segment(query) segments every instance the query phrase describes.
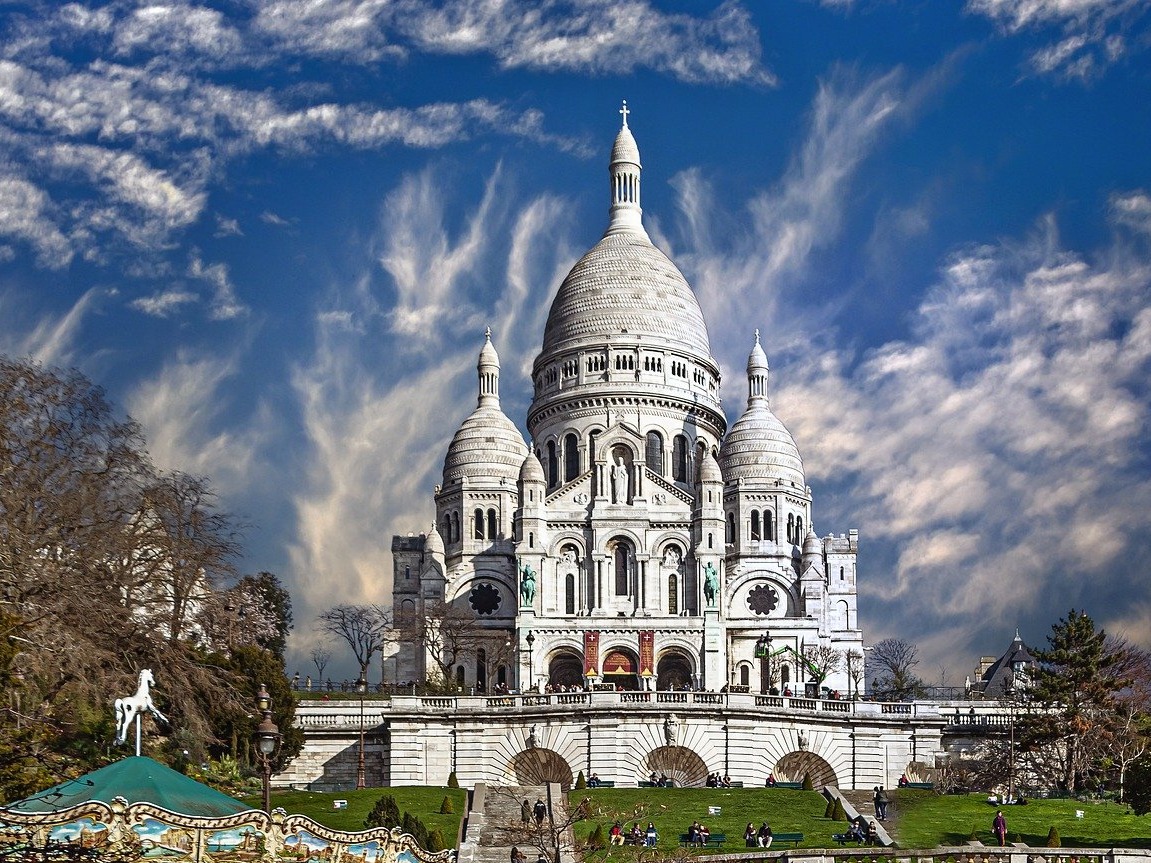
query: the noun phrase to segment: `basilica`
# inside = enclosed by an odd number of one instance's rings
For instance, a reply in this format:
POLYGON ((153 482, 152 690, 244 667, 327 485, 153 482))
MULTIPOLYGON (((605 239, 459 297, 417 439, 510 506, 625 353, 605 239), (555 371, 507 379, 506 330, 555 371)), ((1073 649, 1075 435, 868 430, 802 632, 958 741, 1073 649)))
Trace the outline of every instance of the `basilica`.
POLYGON ((438 635, 402 643, 394 659, 396 681, 417 680, 445 671, 463 692, 682 689, 823 696, 858 692, 863 639, 857 616, 857 531, 819 536, 813 526, 813 498, 795 439, 771 409, 768 361, 757 331, 747 333, 746 399, 740 416, 730 427, 720 404, 720 374, 701 307, 681 271, 650 240, 642 223, 640 154, 625 107, 610 157, 610 211, 605 234, 573 267, 555 294, 532 371, 534 396, 526 418, 527 439, 500 407, 500 360, 489 333, 478 353, 477 406, 456 431, 444 458, 442 482, 435 490, 436 521, 424 535, 393 537, 394 611, 398 620, 422 619, 438 635))

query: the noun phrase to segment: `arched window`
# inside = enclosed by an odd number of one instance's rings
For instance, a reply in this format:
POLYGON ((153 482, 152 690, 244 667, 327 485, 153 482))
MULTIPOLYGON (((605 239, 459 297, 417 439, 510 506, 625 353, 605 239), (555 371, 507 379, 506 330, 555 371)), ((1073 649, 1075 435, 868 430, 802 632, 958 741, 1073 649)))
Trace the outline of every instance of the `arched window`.
POLYGON ((713 533, 709 532, 707 538, 707 545, 708 549, 713 549, 713 533))
POLYGON ((795 543, 795 532, 794 515, 789 513, 787 523, 787 532, 786 534, 787 542, 791 543, 795 543))
POLYGON ((735 517, 734 513, 728 513, 727 518, 726 541, 729 545, 735 543, 735 517))
POLYGON ((483 648, 478 648, 476 652, 476 672, 475 676, 476 684, 477 691, 486 691, 487 678, 486 657, 486 650, 483 648))
POLYGON ((750 525, 750 539, 753 541, 757 541, 761 539, 760 524, 760 512, 752 510, 751 514, 750 525))
POLYGON ((548 441, 547 446, 547 465, 548 487, 551 488, 555 487, 559 482, 558 463, 555 441, 548 441))
POLYGON ((443 540, 446 542, 451 542, 451 521, 450 514, 446 513, 442 517, 439 527, 439 531, 443 540))
POLYGON ((764 533, 765 539, 772 541, 776 540, 775 532, 774 517, 772 511, 764 511, 763 515, 764 523, 764 533))
POLYGON ((686 482, 688 473, 688 441, 685 435, 676 435, 673 440, 673 451, 672 455, 673 467, 673 480, 680 482, 686 482))
POLYGON ((596 431, 591 431, 588 436, 588 463, 590 468, 596 457, 596 449, 598 434, 596 431))
POLYGON ((569 615, 575 614, 576 610, 575 603, 575 577, 573 573, 568 573, 565 578, 565 613, 569 615))
POLYGON ((678 594, 678 576, 674 573, 670 573, 668 579, 668 593, 667 598, 668 612, 671 616, 679 614, 678 594))
POLYGON ((477 508, 474 512, 474 520, 473 533, 474 539, 484 540, 484 514, 482 510, 477 508))
POLYGON ((663 439, 661 434, 657 431, 649 431, 646 437, 646 465, 649 470, 659 475, 663 476, 663 439))
POLYGON ((458 511, 452 511, 452 529, 451 533, 453 542, 460 542, 460 520, 458 511))
POLYGON ((465 670, 463 665, 461 665, 456 668, 456 683, 458 688, 462 690, 465 684, 465 670))
POLYGON ((578 438, 574 433, 570 433, 564 436, 564 482, 568 482, 574 480, 579 474, 579 457, 578 438))
POLYGON ((794 541, 798 544, 804 541, 805 536, 803 530, 803 522, 802 517, 797 517, 796 524, 795 537, 794 541))
POLYGON ((845 568, 841 566, 839 569, 839 580, 843 581, 845 578, 845 568))
POLYGON ((499 532, 497 529, 497 517, 495 509, 489 509, 487 512, 487 534, 489 539, 497 539, 499 532))
POLYGON ((746 664, 740 664, 739 681, 741 686, 750 686, 750 666, 746 664))
POLYGON ((630 544, 625 541, 621 540, 616 542, 613 553, 614 575, 614 593, 618 596, 626 596, 630 594, 630 575, 632 554, 630 544))

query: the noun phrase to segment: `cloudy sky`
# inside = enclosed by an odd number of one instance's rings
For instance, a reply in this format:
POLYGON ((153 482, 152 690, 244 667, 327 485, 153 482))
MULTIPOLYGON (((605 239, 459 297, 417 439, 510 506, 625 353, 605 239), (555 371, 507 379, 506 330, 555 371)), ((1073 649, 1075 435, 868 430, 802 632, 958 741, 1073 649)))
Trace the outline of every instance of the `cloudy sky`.
POLYGON ((487 325, 501 354, 504 410, 522 427, 530 394, 528 375, 554 288, 606 225, 608 153, 624 98, 643 157, 646 226, 696 288, 724 374, 729 421, 745 403, 744 362, 758 326, 773 369, 772 403, 802 447, 819 533, 861 530, 861 618, 868 641, 896 635, 920 644, 923 677, 959 684, 981 653, 1001 653, 1016 630, 1035 643, 1069 607, 1085 608, 1109 628, 1151 647, 1151 391, 1151 7, 1143 0, 340 0, 50 0, 2 4, 0 27, 0 351, 81 368, 144 425, 159 465, 210 475, 228 508, 250 522, 243 569, 276 571, 294 593, 297 663, 306 670, 314 613, 338 601, 388 601, 391 535, 426 530, 447 440, 475 404, 475 360, 487 325))

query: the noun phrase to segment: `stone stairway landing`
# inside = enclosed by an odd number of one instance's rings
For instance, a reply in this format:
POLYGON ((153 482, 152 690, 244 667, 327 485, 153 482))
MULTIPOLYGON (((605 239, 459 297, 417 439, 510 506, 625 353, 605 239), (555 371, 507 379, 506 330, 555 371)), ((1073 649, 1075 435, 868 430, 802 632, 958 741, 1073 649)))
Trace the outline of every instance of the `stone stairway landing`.
MULTIPOLYGON (((535 863, 542 852, 550 862, 555 860, 556 846, 553 840, 552 821, 562 825, 566 819, 566 802, 559 786, 488 786, 480 783, 473 792, 466 831, 459 853, 460 863, 511 863, 511 848, 516 847, 526 856, 528 863, 535 863), (531 808, 541 798, 550 805, 551 819, 545 818, 542 830, 537 828, 533 814, 529 824, 522 823, 521 804, 526 799, 531 808)), ((561 860, 569 859, 571 846, 570 831, 560 841, 561 860)))

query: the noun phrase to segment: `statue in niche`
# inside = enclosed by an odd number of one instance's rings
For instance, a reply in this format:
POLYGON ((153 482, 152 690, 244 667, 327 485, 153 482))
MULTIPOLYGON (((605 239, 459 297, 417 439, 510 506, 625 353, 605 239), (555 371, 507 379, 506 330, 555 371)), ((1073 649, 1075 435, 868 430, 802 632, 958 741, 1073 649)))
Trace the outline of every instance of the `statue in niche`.
POLYGON ((797 748, 801 751, 806 751, 808 743, 807 739, 801 730, 797 737, 797 748))
POLYGON ((664 733, 666 745, 672 746, 676 744, 678 730, 677 723, 674 717, 669 715, 664 722, 664 733))
POLYGON ((533 604, 536 591, 536 574, 533 568, 525 562, 520 564, 520 592, 521 604, 525 606, 529 606, 533 604))
POLYGON ((628 470, 621 458, 617 457, 615 465, 610 468, 611 478, 612 502, 619 504, 624 504, 628 503, 628 470))
POLYGON ((530 730, 528 736, 527 734, 526 743, 528 748, 536 748, 538 743, 537 726, 533 725, 530 730))
POLYGON ((679 568, 681 561, 681 557, 680 550, 674 545, 668 547, 665 551, 663 561, 664 565, 670 568, 679 568))
POLYGON ((715 567, 713 563, 709 561, 705 566, 704 595, 707 603, 709 607, 714 607, 716 603, 719 586, 718 575, 715 567))

